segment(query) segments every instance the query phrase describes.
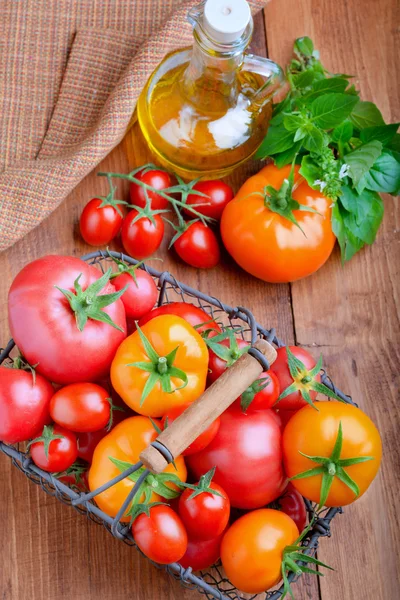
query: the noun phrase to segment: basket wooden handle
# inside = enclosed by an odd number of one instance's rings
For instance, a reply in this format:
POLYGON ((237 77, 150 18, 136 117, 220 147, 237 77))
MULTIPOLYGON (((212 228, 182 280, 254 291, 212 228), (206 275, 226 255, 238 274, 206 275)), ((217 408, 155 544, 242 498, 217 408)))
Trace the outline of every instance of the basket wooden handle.
MULTIPOLYGON (((157 437, 156 441, 168 450, 174 458, 178 456, 219 416, 256 380, 263 371, 261 363, 252 355, 245 353, 228 369, 168 427, 157 437)), ((144 465, 154 473, 161 473, 166 468, 168 461, 158 449, 150 445, 139 456, 144 465)), ((277 354, 273 346, 263 339, 256 341, 254 347, 262 353, 270 364, 275 361, 277 354)))

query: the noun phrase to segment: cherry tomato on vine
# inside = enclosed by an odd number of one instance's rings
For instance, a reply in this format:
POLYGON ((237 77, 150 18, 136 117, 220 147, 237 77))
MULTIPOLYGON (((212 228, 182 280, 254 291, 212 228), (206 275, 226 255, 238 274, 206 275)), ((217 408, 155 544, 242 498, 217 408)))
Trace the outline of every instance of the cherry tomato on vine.
POLYGON ((161 306, 152 310, 146 315, 140 319, 139 323, 140 327, 150 320, 158 316, 166 314, 172 314, 181 317, 194 327, 200 333, 210 329, 220 332, 220 328, 217 323, 213 320, 211 316, 200 308, 192 304, 185 302, 172 302, 161 306))
POLYGON ((148 257, 154 253, 159 247, 163 238, 164 232, 164 223, 159 213, 152 215, 153 222, 146 216, 140 216, 140 214, 136 209, 132 209, 122 222, 121 237, 123 246, 128 255, 141 260, 148 257), (140 218, 137 218, 139 214, 140 218))
POLYGON ((67 470, 74 463, 77 458, 77 444, 76 435, 72 432, 56 424, 54 425, 45 426, 41 435, 33 440, 30 444, 30 451, 33 462, 40 468, 49 472, 61 472, 67 470))
MULTIPOLYGON (((187 199, 186 203, 192 206, 200 213, 205 216, 218 220, 220 220, 223 211, 225 207, 233 198, 234 194, 232 188, 226 183, 221 180, 211 180, 209 181, 200 181, 193 186, 194 193, 190 194, 187 199), (195 190, 206 195, 196 195, 195 190)), ((184 208, 184 213, 189 216, 194 216, 191 212, 184 208)))
POLYGON ((132 532, 135 542, 143 553, 152 560, 160 564, 167 564, 179 561, 184 555, 187 549, 187 534, 180 518, 169 506, 163 505, 156 505, 149 508, 149 516, 143 513, 138 516, 133 523, 132 528, 132 532))
POLYGON ((77 432, 90 432, 102 429, 110 422, 111 404, 111 399, 107 391, 99 385, 92 383, 77 383, 63 387, 55 393, 50 402, 50 414, 54 422, 67 429, 77 432))
POLYGON ((113 260, 118 264, 119 273, 114 273, 111 277, 114 286, 118 291, 126 287, 126 292, 120 297, 124 306, 127 317, 137 320, 147 314, 153 308, 158 296, 158 292, 157 287, 152 277, 144 270, 138 267, 138 265, 130 266, 119 260, 114 258, 113 260))
MULTIPOLYGON (((203 450, 215 437, 218 431, 220 423, 220 419, 218 416, 209 427, 202 433, 182 452, 182 456, 187 456, 203 450)), ((168 411, 162 418, 162 428, 164 429, 172 424, 174 420, 178 417, 188 408, 189 404, 185 404, 185 405, 174 408, 168 411)))
POLYGON ((95 198, 88 202, 83 211, 80 218, 80 229, 83 239, 89 244, 93 246, 99 246, 106 245, 112 241, 118 233, 121 227, 123 216, 120 210, 112 204, 107 204, 103 199, 95 198))
POLYGON ((289 346, 289 352, 304 365, 304 372, 299 372, 299 375, 294 378, 291 374, 288 362, 287 347, 282 347, 277 349, 277 358, 271 366, 271 372, 278 378, 280 389, 280 393, 286 392, 290 385, 294 387, 293 391, 278 401, 276 408, 283 411, 293 411, 298 410, 308 404, 303 396, 304 390, 308 391, 311 400, 314 401, 317 395, 317 391, 311 389, 309 384, 313 381, 320 382, 321 378, 319 372, 308 381, 303 378, 309 378, 309 372, 316 367, 316 361, 308 351, 298 346, 289 346))
POLYGON ((181 259, 188 264, 197 268, 212 268, 216 266, 220 259, 220 251, 218 241, 214 232, 200 221, 196 221, 188 225, 183 233, 173 242, 173 246, 181 259))
MULTIPOLYGON (((135 176, 136 179, 158 190, 164 190, 172 186, 171 176, 166 172, 161 170, 151 169, 153 170, 142 171, 138 172, 135 176)), ((147 199, 144 188, 135 182, 130 182, 130 201, 132 205, 139 206, 145 208, 147 199)), ((150 205, 152 209, 166 209, 170 206, 168 200, 155 192, 148 189, 147 194, 150 201, 150 205)))
POLYGON ((247 413, 255 411, 268 409, 273 407, 279 396, 280 388, 278 379, 272 371, 263 372, 257 380, 251 385, 247 389, 236 402, 239 404, 243 412, 247 413))
POLYGON ((220 557, 220 547, 224 532, 216 537, 206 540, 201 540, 188 538, 188 544, 186 552, 183 557, 178 562, 185 568, 191 567, 195 571, 207 569, 217 562, 220 557))
POLYGON ((241 338, 230 337, 229 339, 223 339, 220 341, 214 342, 215 339, 219 340, 219 337, 214 337, 210 340, 208 336, 207 340, 207 344, 209 348, 209 370, 207 378, 208 386, 221 376, 224 371, 229 367, 250 347, 248 342, 247 342, 241 338))
POLYGON ((291 483, 289 483, 284 493, 273 503, 273 507, 277 508, 293 519, 300 533, 302 532, 306 525, 307 519, 307 513, 305 504, 302 496, 291 483))

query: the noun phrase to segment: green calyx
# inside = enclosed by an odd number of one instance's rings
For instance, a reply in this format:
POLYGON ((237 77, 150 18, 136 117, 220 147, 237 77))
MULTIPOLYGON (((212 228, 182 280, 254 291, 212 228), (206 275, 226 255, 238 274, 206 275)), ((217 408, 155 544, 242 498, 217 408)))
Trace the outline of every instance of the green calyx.
POLYGON ((114 404, 111 397, 110 397, 106 399, 109 403, 110 407, 110 415, 108 423, 105 428, 108 431, 110 431, 113 425, 114 419, 114 412, 117 411, 126 413, 126 409, 122 407, 114 404))
POLYGON ((246 411, 254 399, 255 395, 264 389, 270 384, 270 380, 266 377, 257 380, 252 384, 242 393, 240 405, 243 412, 247 412, 246 411))
POLYGON ((143 389, 140 404, 141 407, 156 384, 160 384, 161 390, 165 393, 172 393, 187 386, 188 380, 187 374, 182 370, 173 365, 179 345, 165 357, 159 355, 141 329, 138 324, 136 326, 146 354, 150 362, 136 362, 127 364, 128 367, 134 367, 148 372, 149 376, 143 389), (179 379, 183 382, 180 386, 172 388, 171 381, 171 377, 179 379))
POLYGON ((201 334, 208 348, 214 352, 214 354, 226 362, 228 367, 232 366, 240 357, 250 349, 250 346, 240 347, 232 329, 228 329, 217 335, 213 335, 216 330, 210 329, 205 331, 201 334), (228 345, 226 345, 222 342, 228 341, 228 345))
POLYGON ((175 232, 175 234, 172 238, 169 244, 168 249, 170 249, 174 244, 190 227, 190 226, 201 220, 199 219, 194 219, 190 221, 185 221, 181 215, 177 213, 178 215, 178 225, 175 224, 171 221, 165 218, 164 220, 170 225, 175 232))
POLYGON ((99 279, 90 285, 84 291, 79 283, 82 274, 80 274, 74 282, 74 286, 75 292, 55 286, 67 299, 74 314, 79 331, 83 331, 88 319, 99 321, 107 324, 122 332, 124 330, 116 324, 107 313, 105 313, 102 309, 117 301, 123 294, 126 290, 128 286, 118 291, 107 294, 99 294, 109 281, 112 273, 110 268, 99 279))
POLYGON ((64 436, 58 434, 54 434, 54 425, 44 426, 41 436, 38 437, 30 441, 27 445, 27 450, 34 444, 42 442, 44 446, 44 451, 46 458, 48 458, 49 450, 50 445, 52 441, 60 439, 64 439, 64 436))
POLYGON ((322 354, 313 369, 308 370, 305 366, 292 352, 289 347, 286 347, 287 356, 289 371, 294 382, 284 390, 280 395, 276 403, 277 404, 286 397, 295 392, 299 392, 305 401, 315 409, 318 410, 311 398, 310 394, 310 390, 323 394, 330 398, 343 402, 344 401, 324 384, 316 380, 316 377, 322 369, 322 354))
POLYGON ((350 489, 354 494, 356 499, 359 495, 359 487, 346 471, 345 467, 365 462, 373 459, 375 457, 365 456, 342 459, 340 458, 342 449, 343 441, 342 422, 339 423, 338 433, 333 450, 330 456, 326 457, 320 456, 310 456, 300 452, 301 455, 313 462, 318 463, 317 467, 311 469, 293 476, 290 480, 295 480, 302 479, 318 475, 322 475, 322 479, 319 504, 318 509, 322 508, 327 500, 335 476, 350 489))
POLYGON ((288 546, 284 548, 282 558, 281 570, 284 587, 283 593, 281 597, 283 599, 289 594, 293 600, 294 600, 294 597, 288 577, 291 572, 298 576, 304 573, 306 573, 318 576, 324 576, 324 574, 316 570, 317 566, 333 570, 332 568, 326 564, 307 554, 307 546, 302 546, 301 543, 304 538, 310 531, 315 521, 311 521, 307 527, 295 541, 293 545, 288 546), (306 565, 315 565, 314 569, 310 568, 306 565))
MULTIPOLYGON (((126 273, 130 275, 134 281, 137 287, 139 288, 136 275, 136 270, 141 267, 144 263, 144 261, 140 261, 134 265, 129 265, 123 261, 113 256, 108 252, 109 256, 117 266, 118 270, 117 272, 113 272, 110 277, 111 281, 120 275, 126 273)), ((152 260, 158 260, 162 261, 162 258, 152 258, 152 260)))
POLYGON ((53 476, 57 478, 60 478, 64 476, 73 476, 77 485, 82 482, 82 478, 84 474, 88 469, 89 465, 78 459, 67 469, 65 471, 54 473, 53 476))
POLYGON ((211 482, 213 477, 215 473, 216 468, 215 465, 212 469, 205 474, 201 476, 199 482, 196 484, 185 483, 181 483, 181 486, 185 488, 192 489, 193 491, 188 498, 189 500, 203 493, 209 493, 213 495, 222 496, 222 494, 216 490, 210 487, 211 482))
POLYGON ((39 363, 31 366, 21 354, 16 357, 12 358, 12 363, 4 363, 5 367, 18 370, 28 371, 31 372, 33 385, 37 384, 36 383, 36 370, 35 370, 39 363))
POLYGON ((96 208, 99 209, 109 206, 112 206, 118 213, 123 218, 123 214, 120 208, 121 205, 128 206, 128 204, 126 201, 115 199, 114 196, 116 189, 113 185, 111 177, 108 176, 107 178, 110 189, 109 195, 105 196, 97 196, 97 199, 101 200, 101 204, 96 208))

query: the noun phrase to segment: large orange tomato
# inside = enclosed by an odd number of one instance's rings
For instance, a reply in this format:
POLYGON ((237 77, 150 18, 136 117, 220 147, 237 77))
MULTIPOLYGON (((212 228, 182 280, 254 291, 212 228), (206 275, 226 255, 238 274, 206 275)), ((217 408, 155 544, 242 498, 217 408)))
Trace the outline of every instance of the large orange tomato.
POLYGON ((205 389, 208 366, 208 351, 205 343, 198 332, 186 320, 174 315, 161 315, 146 323, 129 337, 119 346, 111 367, 111 378, 114 389, 130 407, 138 413, 153 417, 160 417, 173 408, 193 402, 205 389))
POLYGON ((295 281, 313 273, 323 265, 331 254, 336 239, 331 229, 331 200, 325 197, 318 190, 313 190, 299 174, 299 167, 295 166, 292 198, 300 204, 317 212, 309 212, 297 209, 292 213, 299 226, 281 214, 290 196, 290 190, 274 201, 267 191, 267 185, 278 190, 287 186, 291 165, 279 169, 271 163, 245 182, 233 200, 225 207, 221 221, 221 234, 225 246, 237 263, 249 273, 265 281, 274 283, 295 281))
POLYGON ((350 504, 365 492, 376 475, 380 465, 382 452, 381 438, 377 429, 368 416, 355 406, 335 401, 314 403, 318 410, 308 405, 293 415, 284 429, 283 438, 284 464, 287 475, 292 479, 292 483, 304 497, 325 506, 340 506, 350 504))
MULTIPOLYGON (((94 452, 91 466, 88 477, 89 487, 91 491, 110 481, 128 467, 138 462, 140 454, 158 435, 149 418, 141 416, 135 416, 124 420, 99 442, 94 452)), ((135 473, 130 478, 126 478, 95 497, 96 504, 107 514, 113 517, 117 514, 124 501, 134 485, 135 473)), ((168 482, 162 482, 159 477, 150 474, 145 482, 153 493, 149 501, 154 502, 161 500, 160 495, 152 491, 162 489, 164 485, 171 489, 176 489, 175 484, 168 482)), ((175 475, 182 481, 186 481, 187 473, 183 457, 178 457, 174 460, 176 468, 171 464, 163 472, 175 475)), ((144 494, 138 499, 142 502, 144 498, 144 494)), ((122 520, 129 521, 128 515, 122 520)))
POLYGON ((278 583, 282 578, 282 560, 285 547, 293 545, 299 535, 297 527, 293 520, 283 512, 272 509, 260 509, 248 513, 238 519, 227 531, 223 538, 221 546, 221 558, 224 569, 229 579, 235 587, 246 593, 253 594, 261 593, 278 583))

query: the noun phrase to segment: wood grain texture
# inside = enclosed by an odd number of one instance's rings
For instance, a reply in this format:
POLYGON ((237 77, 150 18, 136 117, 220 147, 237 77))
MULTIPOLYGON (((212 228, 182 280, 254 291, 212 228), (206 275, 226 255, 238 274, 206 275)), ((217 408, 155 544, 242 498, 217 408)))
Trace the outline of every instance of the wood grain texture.
MULTIPOLYGON (((280 338, 308 347, 315 356, 323 351, 326 366, 344 390, 350 393, 377 423, 383 435, 384 461, 380 475, 368 493, 333 522, 333 538, 321 542, 320 558, 337 569, 321 580, 319 587, 315 577, 305 576, 294 587, 296 600, 398 600, 399 581, 396 565, 400 544, 398 538, 399 526, 396 505, 399 488, 398 432, 399 428, 396 378, 399 368, 399 320, 398 316, 399 272, 399 214, 392 199, 387 198, 384 223, 374 246, 363 251, 342 270, 337 251, 323 269, 311 278, 293 285, 267 285, 238 270, 225 254, 220 266, 210 272, 197 271, 182 264, 173 254, 166 251, 167 238, 159 254, 163 259, 163 267, 185 282, 230 304, 247 306, 264 325, 277 327, 280 338)), ((197 593, 187 590, 158 570, 131 548, 113 538, 104 530, 45 494, 14 468, 6 457, 0 455, 0 483, 3 493, 0 502, 0 597, 4 600, 154 600, 187 600, 200 597, 197 593)), ((265 20, 257 19, 253 51, 261 55, 266 53, 266 32, 270 57, 282 64, 288 59, 294 38, 307 34, 313 37, 326 65, 334 70, 358 73, 363 98, 377 101, 385 118, 400 121, 396 65, 396 0, 335 0, 272 0, 265 12, 265 20)), ((80 238, 78 220, 83 207, 90 197, 106 193, 105 183, 92 172, 47 221, 0 257, 0 329, 2 344, 8 339, 7 292, 13 277, 27 262, 49 253, 81 255, 90 249, 80 238)), ((131 134, 103 161, 98 170, 123 171, 146 162, 150 157, 134 126, 131 134)), ((260 165, 253 162, 234 174, 230 180, 235 188, 260 165)), ((121 184, 119 194, 126 193, 127 187, 121 184)))

